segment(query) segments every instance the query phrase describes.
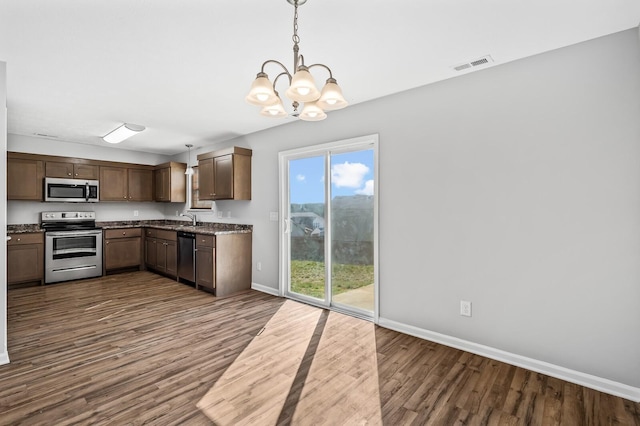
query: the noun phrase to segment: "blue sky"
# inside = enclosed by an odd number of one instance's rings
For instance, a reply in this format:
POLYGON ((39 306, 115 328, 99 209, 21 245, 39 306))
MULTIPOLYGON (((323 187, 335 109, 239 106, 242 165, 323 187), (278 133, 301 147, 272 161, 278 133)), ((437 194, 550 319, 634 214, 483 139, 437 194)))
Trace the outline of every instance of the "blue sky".
MULTIPOLYGON (((338 196, 362 194, 372 195, 374 174, 373 159, 373 150, 360 151, 331 155, 331 169, 332 197, 338 196)), ((315 203, 324 203, 324 156, 294 160, 289 163, 290 189, 290 200, 292 204, 315 203)))

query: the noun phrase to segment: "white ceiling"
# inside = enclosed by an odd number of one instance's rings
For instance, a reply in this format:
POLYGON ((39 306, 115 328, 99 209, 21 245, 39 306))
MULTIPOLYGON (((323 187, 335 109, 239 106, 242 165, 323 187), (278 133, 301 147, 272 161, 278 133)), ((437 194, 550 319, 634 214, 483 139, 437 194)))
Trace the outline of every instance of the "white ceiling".
MULTIPOLYGON (((208 145, 291 121, 266 118, 243 100, 263 61, 273 58, 292 68, 291 42, 293 7, 285 0, 0 0, 0 60, 8 63, 8 132, 25 135, 43 134, 78 143, 105 145, 100 137, 124 122, 147 126, 147 130, 118 145, 119 148, 164 154, 186 152, 185 144, 208 145)), ((493 66, 635 27, 640 20, 640 0, 484 0, 310 0, 299 9, 300 50, 307 64, 323 63, 331 68, 351 105, 470 72, 455 72, 452 67, 490 54, 493 66)), ((320 86, 327 76, 322 69, 313 69, 320 86)), ((274 77, 279 70, 270 66, 265 71, 274 77)))

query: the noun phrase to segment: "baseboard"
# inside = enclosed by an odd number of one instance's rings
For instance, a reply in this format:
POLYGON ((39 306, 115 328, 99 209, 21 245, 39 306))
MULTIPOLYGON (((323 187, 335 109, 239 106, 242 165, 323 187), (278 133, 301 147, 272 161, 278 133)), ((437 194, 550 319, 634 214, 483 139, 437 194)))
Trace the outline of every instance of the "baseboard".
POLYGON ((537 372, 606 393, 640 403, 640 388, 628 385, 559 366, 508 352, 450 336, 397 322, 383 318, 379 318, 379 326, 455 348, 537 372))
POLYGON ((274 289, 274 288, 259 284, 255 283, 252 283, 251 288, 255 290, 270 294, 276 296, 280 296, 279 291, 278 289, 274 289))
POLYGON ((6 352, 0 352, 0 365, 8 364, 10 362, 8 354, 8 352, 4 351, 6 352))

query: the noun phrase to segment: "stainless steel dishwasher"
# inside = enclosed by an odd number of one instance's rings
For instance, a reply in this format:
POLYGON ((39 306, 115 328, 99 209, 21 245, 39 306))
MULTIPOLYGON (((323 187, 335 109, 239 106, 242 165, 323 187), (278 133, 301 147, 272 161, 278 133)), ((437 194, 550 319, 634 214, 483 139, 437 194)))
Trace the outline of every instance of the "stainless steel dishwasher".
POLYGON ((179 231, 177 235, 178 237, 178 279, 186 281, 191 283, 195 283, 195 234, 193 233, 179 231))

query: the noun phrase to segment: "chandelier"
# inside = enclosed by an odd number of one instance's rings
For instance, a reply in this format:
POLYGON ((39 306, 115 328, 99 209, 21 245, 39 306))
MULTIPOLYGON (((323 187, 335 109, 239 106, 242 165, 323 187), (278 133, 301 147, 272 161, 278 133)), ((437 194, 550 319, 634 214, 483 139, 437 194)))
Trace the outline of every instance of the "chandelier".
POLYGON ((289 79, 289 87, 284 94, 292 101, 293 115, 307 121, 318 121, 326 118, 325 111, 341 109, 347 106, 341 90, 333 76, 330 68, 323 64, 305 65, 303 55, 299 54, 300 37, 298 35, 298 7, 304 4, 307 0, 287 0, 294 8, 293 33, 292 39, 293 43, 294 71, 293 76, 281 62, 274 60, 268 60, 263 63, 260 71, 257 75, 246 98, 248 103, 262 107, 260 114, 265 116, 277 118, 287 116, 282 100, 276 90, 276 83, 280 77, 285 76, 289 79), (321 92, 316 88, 314 79, 309 70, 315 67, 325 68, 330 74, 321 92), (272 83, 265 72, 265 66, 271 63, 279 65, 283 71, 278 74, 272 83), (300 102, 304 104, 302 110, 298 112, 300 102))

